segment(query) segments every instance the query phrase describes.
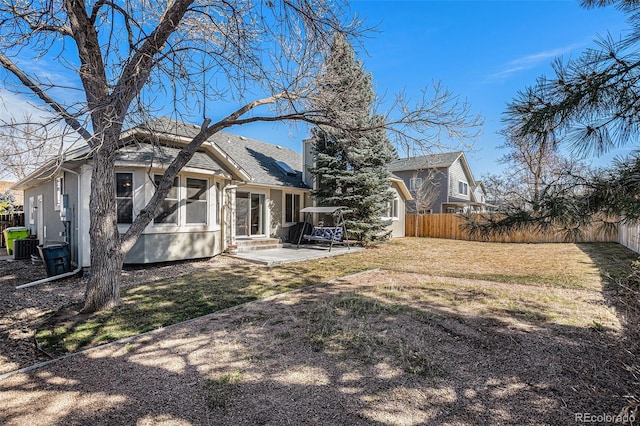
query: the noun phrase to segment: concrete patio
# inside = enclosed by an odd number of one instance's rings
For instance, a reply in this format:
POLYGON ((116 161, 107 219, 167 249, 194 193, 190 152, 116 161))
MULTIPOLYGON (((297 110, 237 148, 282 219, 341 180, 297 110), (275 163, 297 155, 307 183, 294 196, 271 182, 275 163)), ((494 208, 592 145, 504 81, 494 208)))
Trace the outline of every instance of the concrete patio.
POLYGON ((298 262, 358 252, 364 250, 362 247, 358 247, 334 246, 330 252, 327 246, 304 245, 297 249, 295 245, 274 249, 258 250, 242 252, 232 256, 234 257, 266 265, 273 265, 298 262))

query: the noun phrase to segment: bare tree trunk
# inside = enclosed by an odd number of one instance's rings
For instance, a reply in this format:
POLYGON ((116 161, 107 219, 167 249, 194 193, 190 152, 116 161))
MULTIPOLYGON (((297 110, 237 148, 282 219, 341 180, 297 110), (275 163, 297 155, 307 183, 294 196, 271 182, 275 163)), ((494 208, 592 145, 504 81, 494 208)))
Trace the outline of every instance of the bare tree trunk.
POLYGON ((83 312, 93 312, 117 306, 120 302, 120 290, 121 272, 124 258, 121 248, 121 242, 117 224, 115 192, 115 155, 103 147, 95 151, 93 162, 93 171, 91 185, 90 214, 91 273, 87 287, 83 312))

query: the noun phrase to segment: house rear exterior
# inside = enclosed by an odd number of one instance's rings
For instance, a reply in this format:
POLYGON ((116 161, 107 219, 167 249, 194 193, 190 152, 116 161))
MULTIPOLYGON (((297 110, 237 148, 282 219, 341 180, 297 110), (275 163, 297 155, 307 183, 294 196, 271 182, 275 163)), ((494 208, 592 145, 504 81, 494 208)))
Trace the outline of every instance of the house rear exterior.
MULTIPOLYGON (((126 264, 140 264, 212 257, 221 253, 237 241, 276 238, 281 241, 288 241, 290 227, 302 220, 300 209, 311 205, 310 188, 303 180, 303 160, 301 155, 287 148, 224 132, 220 132, 211 137, 180 172, 154 220, 149 224, 125 258, 126 264)), ((69 243, 72 263, 82 268, 90 268, 89 219, 89 203, 92 174, 92 156, 88 147, 83 147, 49 162, 12 187, 24 192, 25 225, 41 244, 63 241, 69 243)), ((120 232, 124 233, 155 192, 156 184, 182 147, 191 141, 200 128, 196 126, 162 118, 131 129, 122 134, 122 146, 116 158, 116 185, 117 219, 120 232)), ((404 235, 404 196, 410 196, 402 181, 397 180, 390 185, 398 195, 398 201, 389 207, 394 236, 404 235)))
MULTIPOLYGON (((308 188, 302 181, 302 157, 290 149, 227 133, 220 132, 205 143, 178 175, 156 218, 148 226, 125 258, 125 264, 148 263, 210 257, 219 254, 238 239, 275 237, 286 239, 290 225, 300 220, 299 210, 308 202, 308 188)), ((90 267, 89 223, 89 201, 93 160, 87 147, 66 154, 61 162, 50 162, 16 184, 14 188, 25 192, 25 224, 42 244, 58 241, 70 243, 72 262, 84 268, 90 267)), ((159 119, 124 132, 116 163, 116 194, 118 227, 123 233, 155 192, 155 184, 181 148, 197 133, 199 127, 166 119, 159 119)))

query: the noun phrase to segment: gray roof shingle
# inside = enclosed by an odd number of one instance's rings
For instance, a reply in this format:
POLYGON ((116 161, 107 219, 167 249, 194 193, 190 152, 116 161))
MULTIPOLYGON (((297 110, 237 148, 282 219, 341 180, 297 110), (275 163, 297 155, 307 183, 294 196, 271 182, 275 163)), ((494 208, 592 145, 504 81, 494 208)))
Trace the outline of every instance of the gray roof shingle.
POLYGON ((422 170, 432 168, 446 168, 452 165, 462 153, 462 151, 453 152, 427 155, 394 160, 388 167, 390 172, 413 170, 422 170))
MULTIPOLYGON (((302 157, 299 153, 287 148, 224 132, 219 132, 209 138, 209 142, 213 143, 230 157, 246 171, 252 178, 251 183, 273 186, 307 188, 302 179, 302 157), (277 161, 283 161, 296 171, 296 176, 287 175, 274 163, 277 161)), ((139 127, 157 134, 163 134, 191 138, 199 132, 200 128, 194 125, 169 119, 165 117, 150 121, 139 127)))
POLYGON ((228 133, 220 132, 208 139, 233 159, 253 178, 252 183, 276 186, 307 188, 302 179, 302 156, 291 149, 228 133), (295 176, 288 175, 276 165, 275 161, 281 161, 287 164, 297 172, 295 176))
MULTIPOLYGON (((137 143, 133 142, 119 149, 117 155, 117 160, 138 163, 151 163, 152 166, 159 167, 168 167, 178 154, 180 149, 164 145, 153 145, 149 143, 137 143)), ((186 166, 211 171, 224 171, 225 169, 213 158, 205 152, 197 151, 186 166)))

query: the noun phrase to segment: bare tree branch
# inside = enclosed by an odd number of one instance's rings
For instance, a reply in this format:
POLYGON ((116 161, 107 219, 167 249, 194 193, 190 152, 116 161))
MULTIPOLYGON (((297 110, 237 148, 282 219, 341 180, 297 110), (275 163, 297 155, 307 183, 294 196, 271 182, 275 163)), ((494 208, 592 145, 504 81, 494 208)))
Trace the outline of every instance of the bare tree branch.
POLYGON ((86 130, 82 124, 60 104, 48 95, 38 84, 31 80, 31 78, 2 53, 0 53, 0 65, 8 71, 15 75, 23 84, 24 86, 33 91, 35 95, 39 97, 42 101, 60 115, 68 125, 78 132, 88 143, 92 143, 92 134, 86 130))

